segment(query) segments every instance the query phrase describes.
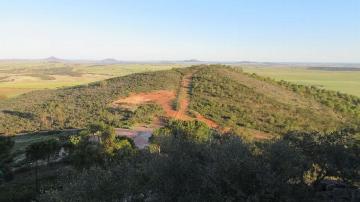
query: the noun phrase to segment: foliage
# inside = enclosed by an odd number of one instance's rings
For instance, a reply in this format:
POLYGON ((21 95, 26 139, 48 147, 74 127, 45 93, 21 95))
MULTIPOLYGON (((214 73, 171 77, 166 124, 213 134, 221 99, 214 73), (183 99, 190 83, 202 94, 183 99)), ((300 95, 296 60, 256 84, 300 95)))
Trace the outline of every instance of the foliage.
POLYGON ((14 145, 14 141, 10 138, 12 137, 3 136, 0 136, 0 162, 2 162, 2 161, 7 159, 9 157, 11 150, 14 145))
POLYGON ((166 126, 161 128, 157 131, 154 132, 152 139, 155 144, 157 136, 163 136, 167 134, 169 136, 186 140, 198 142, 206 142, 211 140, 213 132, 202 122, 196 120, 192 121, 191 121, 170 120, 166 125, 166 126))
MULTIPOLYGON (((196 132, 196 123, 175 122, 167 124, 166 129, 158 130, 155 143, 163 149, 163 142, 160 138, 171 139, 173 146, 159 152, 140 152, 120 164, 116 163, 106 169, 94 168, 77 173, 68 178, 64 179, 59 189, 50 190, 39 196, 39 201, 196 201, 325 201, 329 199, 317 194, 317 185, 316 180, 309 184, 307 180, 308 174, 313 169, 312 164, 327 165, 320 168, 328 171, 326 177, 338 178, 352 186, 359 182, 359 144, 355 140, 356 131, 352 130, 339 131, 324 135, 319 133, 290 133, 279 139, 257 144, 247 143, 235 136, 218 136, 210 141, 197 141, 197 139, 188 139, 187 131, 196 132), (334 152, 338 154, 338 157, 334 156, 334 152), (342 158, 346 161, 337 161, 342 158), (306 138, 313 135, 313 138, 306 138)), ((344 188, 345 193, 350 188, 344 188)), ((350 195, 346 197, 357 197, 350 195)))
POLYGON ((94 165, 99 166, 105 166, 112 161, 116 159, 126 158, 131 155, 134 151, 134 146, 128 139, 120 138, 116 138, 114 128, 111 127, 101 122, 97 123, 91 124, 86 129, 82 131, 78 137, 74 136, 70 136, 69 143, 73 146, 67 147, 71 149, 69 158, 74 166, 78 168, 89 168, 94 165))
POLYGON ((279 84, 291 90, 309 98, 312 98, 325 105, 339 112, 347 114, 351 114, 355 118, 360 119, 360 98, 356 96, 351 95, 335 91, 331 91, 318 88, 314 86, 309 86, 293 84, 285 81, 280 81, 279 84))
MULTIPOLYGON (((291 91, 284 88, 276 82, 269 82, 263 78, 257 76, 253 79, 251 75, 247 75, 238 70, 222 66, 199 66, 197 72, 193 75, 193 79, 191 91, 191 98, 190 109, 198 112, 208 118, 213 120, 222 126, 232 128, 236 131, 242 128, 250 128, 266 132, 281 134, 296 130, 303 131, 329 131, 337 129, 344 125, 340 118, 348 120, 349 123, 357 121, 347 113, 342 113, 334 114, 334 111, 324 104, 317 102, 311 98, 303 99, 299 96, 305 96, 300 93, 291 91), (262 89, 271 89, 266 92, 262 89), (301 101, 292 101, 296 98, 301 101), (272 95, 270 90, 275 91, 272 95)), ((358 106, 353 101, 349 106, 358 106)))
MULTIPOLYGON (((0 132, 11 133, 28 130, 74 128, 82 128, 79 134, 64 136, 66 143, 61 145, 66 149, 68 156, 56 166, 76 169, 59 178, 39 196, 39 201, 329 201, 321 195, 328 191, 318 192, 322 182, 329 180, 344 183, 343 191, 350 193, 360 185, 359 129, 351 128, 358 123, 357 113, 359 102, 350 96, 316 89, 312 87, 297 87, 257 76, 246 74, 239 70, 217 65, 215 66, 198 66, 187 69, 139 74, 93 83, 87 86, 81 86, 53 91, 31 93, 12 100, 0 101, 0 132), (125 127, 142 122, 149 123, 153 117, 162 114, 160 106, 151 103, 140 106, 133 111, 117 108, 111 105, 114 100, 131 92, 149 91, 161 89, 178 90, 181 77, 187 71, 194 71, 192 84, 190 109, 214 121, 224 128, 231 127, 235 133, 219 134, 200 121, 168 121, 164 127, 156 130, 151 138, 151 145, 144 150, 136 150, 133 142, 127 138, 116 137, 113 127, 125 127), (237 135, 241 128, 250 128, 271 133, 284 134, 277 139, 263 142, 246 142, 237 135), (326 104, 324 100, 330 100, 332 104, 326 104), (341 129, 346 125, 349 129, 341 129)), ((36 163, 40 160, 48 160, 60 143, 52 138, 29 145, 26 150, 28 160, 36 163)), ((37 171, 43 167, 37 165, 28 169, 37 171)))
POLYGON ((150 124, 154 117, 157 116, 161 115, 163 112, 163 111, 162 107, 156 104, 152 103, 149 104, 141 105, 140 105, 129 118, 129 122, 134 123, 145 123, 150 124))
POLYGON ((38 192, 40 188, 39 181, 39 171, 38 173, 39 167, 39 160, 47 160, 48 165, 49 164, 49 160, 51 156, 53 156, 57 154, 60 148, 60 146, 58 140, 54 139, 48 139, 50 140, 45 140, 40 142, 36 142, 30 145, 26 148, 26 158, 30 160, 31 161, 35 161, 35 191, 38 192))
POLYGON ((12 159, 11 150, 14 145, 14 141, 9 137, 4 136, 0 136, 0 184, 1 184, 3 180, 8 181, 12 179, 13 178, 13 174, 8 164, 10 163, 12 159))
POLYGON ((152 73, 145 73, 137 74, 116 78, 106 80, 106 85, 101 85, 101 82, 90 83, 89 85, 58 89, 59 90, 48 90, 33 92, 11 99, 0 101, 0 133, 12 134, 24 131, 49 130, 68 128, 82 128, 92 122, 113 120, 113 122, 119 121, 113 117, 120 112, 109 110, 111 103, 121 96, 125 96, 131 92, 140 92, 164 89, 173 89, 177 88, 181 77, 179 72, 172 70, 168 71, 160 71, 152 73), (19 113, 28 114, 32 116, 18 116, 19 113), (18 113, 2 113, 5 110, 18 113))
POLYGON ((346 182, 356 184, 360 184, 360 143, 358 136, 354 135, 354 130, 344 129, 346 130, 336 131, 329 134, 309 133, 296 132, 288 134, 284 137, 284 141, 288 142, 298 150, 302 152, 305 157, 307 162, 311 164, 312 166, 309 173, 315 178, 311 180, 313 184, 317 184, 327 177, 334 177, 339 178, 346 182))
POLYGON ((60 147, 59 141, 56 139, 48 139, 50 140, 39 141, 41 142, 36 142, 30 145, 26 148, 26 155, 28 159, 33 161, 42 160, 49 160, 50 157, 55 155, 59 151, 60 147))

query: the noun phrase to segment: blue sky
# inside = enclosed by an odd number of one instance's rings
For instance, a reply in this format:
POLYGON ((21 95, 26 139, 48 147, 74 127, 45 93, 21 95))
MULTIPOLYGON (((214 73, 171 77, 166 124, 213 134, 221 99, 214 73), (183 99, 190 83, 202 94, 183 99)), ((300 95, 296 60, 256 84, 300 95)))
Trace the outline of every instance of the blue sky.
POLYGON ((91 59, 114 58, 121 60, 176 60, 196 58, 202 60, 218 60, 223 61, 238 60, 292 62, 360 62, 360 0, 198 0, 93 0, 0 0, 0 58, 42 58, 50 56, 72 59, 91 59))

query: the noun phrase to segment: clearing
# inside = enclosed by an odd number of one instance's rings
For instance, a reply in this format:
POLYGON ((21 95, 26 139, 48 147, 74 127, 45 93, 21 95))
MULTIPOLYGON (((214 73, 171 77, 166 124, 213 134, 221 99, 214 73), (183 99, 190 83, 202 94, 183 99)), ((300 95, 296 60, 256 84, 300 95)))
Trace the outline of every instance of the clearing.
MULTIPOLYGON (((183 77, 178 94, 178 99, 179 105, 178 110, 174 110, 173 104, 176 99, 176 93, 173 91, 161 90, 150 92, 137 93, 131 94, 127 97, 121 98, 113 103, 114 106, 120 106, 130 108, 132 108, 145 103, 153 102, 160 105, 164 110, 166 116, 172 118, 180 120, 190 120, 195 119, 188 115, 189 109, 189 100, 190 96, 189 94, 192 77, 191 72, 183 77)), ((200 114, 194 111, 195 118, 198 120, 203 122, 212 128, 218 128, 219 126, 215 122, 204 117, 200 114)))
MULTIPOLYGON (((142 104, 152 102, 157 104, 161 106, 164 110, 166 117, 173 118, 179 120, 192 120, 196 119, 204 123, 210 127, 215 129, 223 133, 231 131, 231 128, 223 128, 218 124, 212 120, 205 117, 201 114, 195 111, 191 111, 191 117, 189 112, 190 94, 190 89, 192 80, 193 72, 185 75, 181 82, 180 88, 177 95, 174 91, 165 90, 161 90, 149 92, 135 93, 130 94, 128 97, 121 98, 114 102, 113 101, 113 106, 117 107, 119 106, 129 108, 134 108, 142 104), (176 101, 178 104, 177 110, 173 109, 176 108, 173 106, 176 101)), ((253 129, 249 130, 241 129, 241 133, 249 134, 256 139, 269 139, 274 135, 253 129)), ((144 138, 140 138, 139 142, 145 142, 144 138)), ((137 134, 138 134, 137 129, 131 130, 137 134)), ((158 124, 159 128, 162 124, 158 124)))

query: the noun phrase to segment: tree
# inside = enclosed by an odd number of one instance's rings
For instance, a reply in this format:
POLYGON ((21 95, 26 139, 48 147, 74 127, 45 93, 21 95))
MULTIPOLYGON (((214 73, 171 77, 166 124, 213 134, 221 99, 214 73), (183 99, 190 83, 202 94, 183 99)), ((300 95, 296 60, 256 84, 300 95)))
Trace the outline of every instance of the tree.
POLYGON ((14 146, 14 141, 10 138, 12 137, 0 136, 0 162, 5 161, 3 160, 8 160, 9 156, 10 158, 10 153, 13 146, 14 146))
POLYGON ((71 137, 71 139, 77 144, 73 144, 73 152, 71 158, 74 165, 78 168, 89 168, 93 165, 99 166, 103 166, 107 163, 109 163, 115 159, 123 158, 129 156, 133 153, 133 146, 130 141, 126 139, 116 138, 115 132, 114 128, 101 122, 89 125, 87 129, 84 130, 80 133, 79 138, 71 137))
POLYGON ((46 141, 44 141, 44 145, 43 149, 46 154, 47 158, 47 163, 51 162, 50 161, 50 158, 55 155, 58 154, 59 151, 61 146, 60 145, 58 140, 56 139, 50 139, 46 141))
POLYGON ((35 161, 35 183, 36 191, 40 190, 39 189, 39 180, 38 172, 39 164, 39 160, 47 160, 48 164, 49 163, 50 157, 58 153, 60 146, 58 140, 54 139, 48 139, 50 140, 45 140, 38 142, 36 142, 30 145, 26 148, 26 158, 30 160, 31 161, 35 161))
POLYGON ((43 142, 37 142, 30 145, 26 148, 26 158, 32 161, 35 161, 35 189, 37 193, 39 190, 38 170, 38 161, 45 158, 46 157, 46 153, 43 152, 43 142))
POLYGON ((311 178, 310 181, 313 186, 317 186, 321 181, 328 177, 333 177, 338 178, 350 184, 356 184, 360 182, 360 173, 358 172, 360 169, 360 143, 357 136, 358 132, 351 129, 344 129, 339 131, 335 131, 327 134, 297 132, 286 134, 283 140, 289 144, 296 148, 296 150, 301 152, 306 159, 306 161, 312 165, 308 171, 307 176, 311 178))
POLYGON ((4 136, 0 136, 0 185, 3 179, 7 181, 12 179, 13 175, 10 168, 9 169, 8 163, 11 162, 12 159, 11 150, 12 149, 14 145, 14 141, 9 137, 4 136))

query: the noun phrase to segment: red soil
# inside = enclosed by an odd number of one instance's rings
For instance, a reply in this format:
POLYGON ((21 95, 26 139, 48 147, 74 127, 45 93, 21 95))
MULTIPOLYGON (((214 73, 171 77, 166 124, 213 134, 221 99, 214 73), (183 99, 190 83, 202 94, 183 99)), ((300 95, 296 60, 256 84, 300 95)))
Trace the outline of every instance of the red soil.
MULTIPOLYGON (((182 80, 179 98, 179 110, 175 111, 172 106, 173 101, 176 99, 176 93, 173 91, 161 90, 150 92, 137 93, 131 94, 127 97, 119 99, 113 103, 116 106, 126 106, 131 107, 150 102, 154 102, 160 105, 164 110, 166 116, 172 118, 180 120, 194 120, 188 114, 189 101, 190 97, 189 92, 191 81, 192 74, 188 74, 182 80)), ((218 130, 221 132, 226 133, 232 129, 226 128, 222 128, 215 122, 211 120, 206 118, 202 115, 197 112, 194 112, 196 120, 203 122, 210 127, 218 130)), ((256 130, 246 129, 257 139, 270 139, 269 134, 261 131, 256 130)), ((153 125, 155 128, 159 127, 164 124, 159 119, 155 119, 153 125)))
POLYGON ((173 110, 172 105, 172 103, 175 98, 176 97, 174 91, 160 90, 159 91, 147 92, 134 94, 130 94, 127 98, 122 98, 114 102, 115 105, 126 106, 134 106, 150 102, 154 102, 158 104, 164 109, 166 116, 179 119, 186 120, 187 116, 186 114, 180 114, 181 112, 173 110))

